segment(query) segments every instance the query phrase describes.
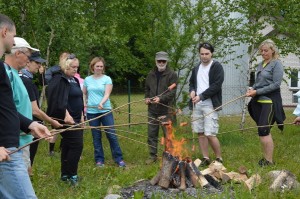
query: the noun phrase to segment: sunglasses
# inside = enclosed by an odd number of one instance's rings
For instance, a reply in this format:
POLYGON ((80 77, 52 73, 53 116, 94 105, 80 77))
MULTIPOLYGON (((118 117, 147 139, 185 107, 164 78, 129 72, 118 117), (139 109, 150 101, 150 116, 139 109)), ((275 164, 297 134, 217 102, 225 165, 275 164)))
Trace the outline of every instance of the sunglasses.
POLYGON ((73 54, 69 54, 67 57, 67 61, 69 59, 75 59, 76 57, 76 55, 72 53, 73 54))
POLYGON ((203 47, 207 48, 211 48, 211 45, 206 43, 202 43, 204 44, 200 44, 200 48, 203 47))
POLYGON ((158 64, 159 63, 166 63, 168 61, 164 60, 156 60, 158 64))

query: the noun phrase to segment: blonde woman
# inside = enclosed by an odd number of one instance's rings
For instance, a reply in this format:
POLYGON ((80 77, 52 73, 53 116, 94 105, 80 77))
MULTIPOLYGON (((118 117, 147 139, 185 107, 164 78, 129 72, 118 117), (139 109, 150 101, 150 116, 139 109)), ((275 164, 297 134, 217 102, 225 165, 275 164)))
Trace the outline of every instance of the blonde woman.
MULTIPOLYGON (((80 123, 84 121, 83 114, 83 95, 80 86, 79 81, 74 76, 77 72, 79 65, 79 61, 74 54, 69 54, 63 61, 61 66, 61 71, 56 72, 53 77, 48 86, 48 105, 47 114, 52 117, 57 118, 61 120, 63 124, 71 124, 80 123)), ((72 186, 77 186, 78 182, 78 178, 77 174, 78 164, 82 152, 83 146, 83 130, 77 130, 69 132, 67 131, 61 134, 62 138, 61 145, 61 180, 66 181, 70 181, 72 186)))
MULTIPOLYGON (((258 162, 259 166, 266 166, 274 164, 273 159, 274 144, 272 137, 270 133, 271 127, 267 125, 272 125, 276 120, 277 124, 283 124, 285 119, 285 115, 282 104, 282 99, 280 91, 280 87, 283 77, 284 71, 282 63, 279 59, 279 55, 278 50, 275 44, 272 40, 268 39, 263 41, 259 47, 260 53, 263 59, 263 61, 257 66, 256 71, 256 77, 255 82, 251 89, 247 90, 246 96, 252 97, 251 101, 250 101, 248 106, 249 112, 251 116, 256 123, 258 127, 258 133, 262 147, 263 153, 263 158, 258 162)), ((283 130, 283 126, 281 125, 277 127, 283 130)))

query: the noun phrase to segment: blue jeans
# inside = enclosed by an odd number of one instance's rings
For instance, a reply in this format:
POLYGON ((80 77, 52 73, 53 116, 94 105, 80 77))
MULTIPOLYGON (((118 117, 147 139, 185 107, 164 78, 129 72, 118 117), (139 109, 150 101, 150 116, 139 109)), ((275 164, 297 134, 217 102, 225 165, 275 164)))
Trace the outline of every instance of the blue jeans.
MULTIPOLYGON (((24 162, 22 158, 22 153, 23 152, 19 151, 9 156, 11 159, 10 161, 6 161, 0 162, 0 198, 11 199, 22 199, 26 198, 30 199, 37 198, 36 196, 33 188, 26 168, 24 162)), ((9 151, 13 151, 17 149, 13 146, 12 148, 8 148, 9 151)))
MULTIPOLYGON (((106 134, 106 136, 110 144, 110 148, 111 150, 112 156, 115 162, 118 163, 123 160, 122 153, 120 146, 118 142, 118 138, 114 127, 107 129, 104 130, 106 134)), ((94 153, 95 163, 100 162, 105 163, 104 154, 102 143, 102 133, 100 128, 98 129, 92 129, 93 142, 94 148, 94 153)), ((114 114, 110 113, 106 115, 89 122, 90 126, 97 127, 101 125, 104 126, 113 126, 114 124, 114 120, 113 115, 114 114)), ((89 120, 100 116, 106 113, 101 113, 93 114, 87 113, 87 119, 89 120)))

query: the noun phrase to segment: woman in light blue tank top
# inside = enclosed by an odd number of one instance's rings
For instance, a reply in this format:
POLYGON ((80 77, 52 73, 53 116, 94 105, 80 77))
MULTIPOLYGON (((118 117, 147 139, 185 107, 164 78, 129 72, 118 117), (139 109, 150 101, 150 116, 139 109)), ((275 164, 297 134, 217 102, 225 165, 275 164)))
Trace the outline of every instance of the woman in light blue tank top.
MULTIPOLYGON (((110 77, 104 74, 105 68, 105 60, 101 57, 94 57, 90 63, 90 70, 94 74, 85 78, 83 88, 83 92, 86 98, 85 102, 87 106, 87 120, 93 120, 89 122, 90 126, 97 127, 102 126, 113 126, 110 128, 104 130, 107 138, 109 141, 113 159, 119 167, 126 167, 125 163, 123 160, 122 152, 120 147, 114 126, 114 120, 112 112, 110 112, 112 108, 110 102, 109 97, 112 91, 113 86, 112 81, 110 77)), ((95 162, 97 167, 103 167, 105 162, 104 154, 102 143, 102 133, 100 127, 99 129, 93 128, 92 131, 94 150, 94 154, 95 162)))

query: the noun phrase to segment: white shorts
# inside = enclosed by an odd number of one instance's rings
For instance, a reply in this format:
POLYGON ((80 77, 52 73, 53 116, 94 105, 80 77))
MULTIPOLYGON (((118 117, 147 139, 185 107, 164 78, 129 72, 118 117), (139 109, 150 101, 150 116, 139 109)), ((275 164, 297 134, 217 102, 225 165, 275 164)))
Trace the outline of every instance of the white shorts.
POLYGON ((207 136, 215 136, 218 134, 219 126, 218 122, 219 118, 218 116, 218 112, 216 111, 213 112, 214 108, 212 106, 206 105, 202 105, 197 103, 194 108, 192 115, 192 129, 194 133, 203 133, 207 136))

